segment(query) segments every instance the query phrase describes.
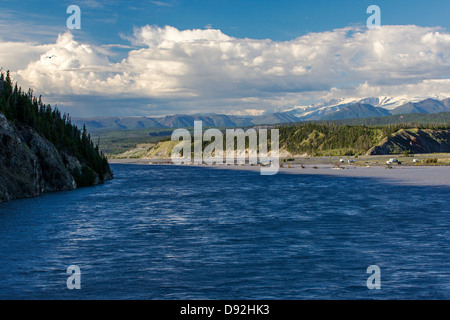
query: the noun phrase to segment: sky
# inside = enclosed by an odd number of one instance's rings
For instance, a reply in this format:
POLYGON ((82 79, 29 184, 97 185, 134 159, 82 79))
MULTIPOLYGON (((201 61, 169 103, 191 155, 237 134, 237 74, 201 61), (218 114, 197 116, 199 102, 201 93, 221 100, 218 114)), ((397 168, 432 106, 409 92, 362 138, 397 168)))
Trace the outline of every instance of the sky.
POLYGON ((68 1, 0 0, 0 68, 11 71, 12 78, 25 88, 30 87, 47 102, 75 117, 114 116, 158 116, 170 114, 210 113, 256 115, 294 106, 301 106, 339 98, 391 97, 409 99, 420 97, 450 98, 450 0, 390 0, 280 1, 220 0, 102 1, 96 0, 68 1), (69 30, 66 23, 71 14, 66 12, 69 5, 78 5, 81 11, 81 29, 69 30), (377 5, 381 11, 381 28, 369 29, 366 23, 371 14, 366 11, 370 5, 377 5))

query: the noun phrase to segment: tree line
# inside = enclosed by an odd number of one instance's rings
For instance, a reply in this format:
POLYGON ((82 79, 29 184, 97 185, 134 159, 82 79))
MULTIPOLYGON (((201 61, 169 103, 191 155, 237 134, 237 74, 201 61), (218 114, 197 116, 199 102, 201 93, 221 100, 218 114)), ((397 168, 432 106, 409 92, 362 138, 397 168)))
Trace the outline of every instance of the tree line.
POLYGON ((279 126, 280 134, 280 146, 284 146, 291 154, 307 154, 313 156, 343 156, 360 155, 365 153, 374 146, 381 142, 384 138, 388 137, 402 129, 406 130, 411 129, 419 129, 446 130, 450 129, 450 125, 446 124, 416 123, 404 123, 376 126, 354 125, 343 125, 335 122, 323 123, 310 123, 312 122, 293 125, 287 125, 279 126))
POLYGON ((84 125, 81 131, 76 125, 72 124, 69 114, 63 114, 56 108, 42 102, 42 96, 36 97, 31 89, 24 91, 16 82, 13 86, 9 71, 0 75, 0 111, 6 118, 17 126, 27 126, 31 128, 53 144, 60 151, 65 151, 79 159, 83 165, 83 173, 73 174, 78 186, 84 186, 93 184, 93 176, 91 170, 95 171, 101 180, 109 170, 107 158, 99 149, 98 143, 94 144, 84 125))

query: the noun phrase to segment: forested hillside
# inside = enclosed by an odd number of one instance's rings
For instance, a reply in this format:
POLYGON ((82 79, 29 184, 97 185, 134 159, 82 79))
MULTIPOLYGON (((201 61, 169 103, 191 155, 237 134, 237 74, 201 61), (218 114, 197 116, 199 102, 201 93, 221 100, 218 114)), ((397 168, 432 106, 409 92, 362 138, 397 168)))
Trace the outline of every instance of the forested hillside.
POLYGON ((71 185, 78 187, 88 186, 100 183, 112 177, 106 156, 102 154, 98 146, 94 144, 85 128, 81 130, 71 123, 71 119, 67 114, 63 114, 57 109, 43 103, 41 97, 34 97, 32 90, 24 91, 17 84, 13 85, 9 73, 0 73, 0 80, 0 149, 0 198, 17 198, 12 195, 4 196, 17 187, 15 191, 20 198, 21 188, 26 188, 29 183, 31 189, 25 192, 29 196, 36 195, 46 191, 54 191, 70 189, 71 185), (29 171, 24 170, 29 167, 29 171), (71 183, 72 178, 75 183, 71 183))
MULTIPOLYGON (((280 146, 292 154, 304 154, 316 156, 360 155, 364 154, 373 147, 379 144, 392 135, 401 130, 415 128, 422 129, 426 129, 437 132, 450 129, 450 125, 414 125, 402 124, 379 126, 343 125, 335 123, 306 123, 292 126, 280 126, 280 146)), ((412 146, 399 144, 395 152, 401 152, 408 151, 413 148, 412 146)), ((441 141, 436 143, 442 143, 441 141)))

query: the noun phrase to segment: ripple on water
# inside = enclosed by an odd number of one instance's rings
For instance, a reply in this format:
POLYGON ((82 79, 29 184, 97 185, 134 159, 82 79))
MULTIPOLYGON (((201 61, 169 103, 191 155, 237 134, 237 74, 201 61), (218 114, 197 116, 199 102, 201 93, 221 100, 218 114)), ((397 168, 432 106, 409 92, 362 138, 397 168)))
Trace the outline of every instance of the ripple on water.
POLYGON ((381 299, 449 298, 450 286, 450 237, 448 201, 450 190, 443 188, 390 185, 362 179, 296 175, 261 176, 253 172, 162 166, 112 165, 117 179, 100 186, 0 204, 0 298, 43 298, 208 299, 381 299), (76 263, 82 270, 83 288, 81 294, 76 295, 65 288, 66 267, 76 263), (378 292, 369 291, 365 285, 367 279, 366 268, 374 263, 382 269, 382 290, 378 292))

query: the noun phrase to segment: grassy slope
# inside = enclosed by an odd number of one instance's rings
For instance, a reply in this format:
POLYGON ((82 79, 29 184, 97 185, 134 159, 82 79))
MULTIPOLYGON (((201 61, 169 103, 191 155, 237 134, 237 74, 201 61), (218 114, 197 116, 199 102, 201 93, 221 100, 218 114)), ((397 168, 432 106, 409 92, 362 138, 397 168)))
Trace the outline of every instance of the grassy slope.
MULTIPOLYGON (((394 132, 386 132, 385 127, 403 123, 413 128, 416 123, 427 124, 450 124, 450 112, 436 114, 412 114, 373 118, 342 120, 325 123, 321 122, 303 123, 277 126, 280 130, 280 146, 293 154, 305 154, 317 156, 337 156, 363 154, 394 132)), ((172 131, 165 128, 157 128, 153 129, 121 130, 116 131, 106 130, 94 130, 90 132, 94 142, 100 138, 100 148, 111 158, 121 157, 138 158, 144 156, 150 147, 144 145, 156 144, 160 141, 168 140, 172 131)))
POLYGON ((133 148, 140 144, 155 144, 163 138, 167 137, 167 135, 158 136, 158 134, 163 133, 167 134, 167 127, 162 129, 148 129, 126 130, 111 131, 109 130, 93 130, 90 132, 93 141, 99 141, 100 148, 110 159, 133 148))

